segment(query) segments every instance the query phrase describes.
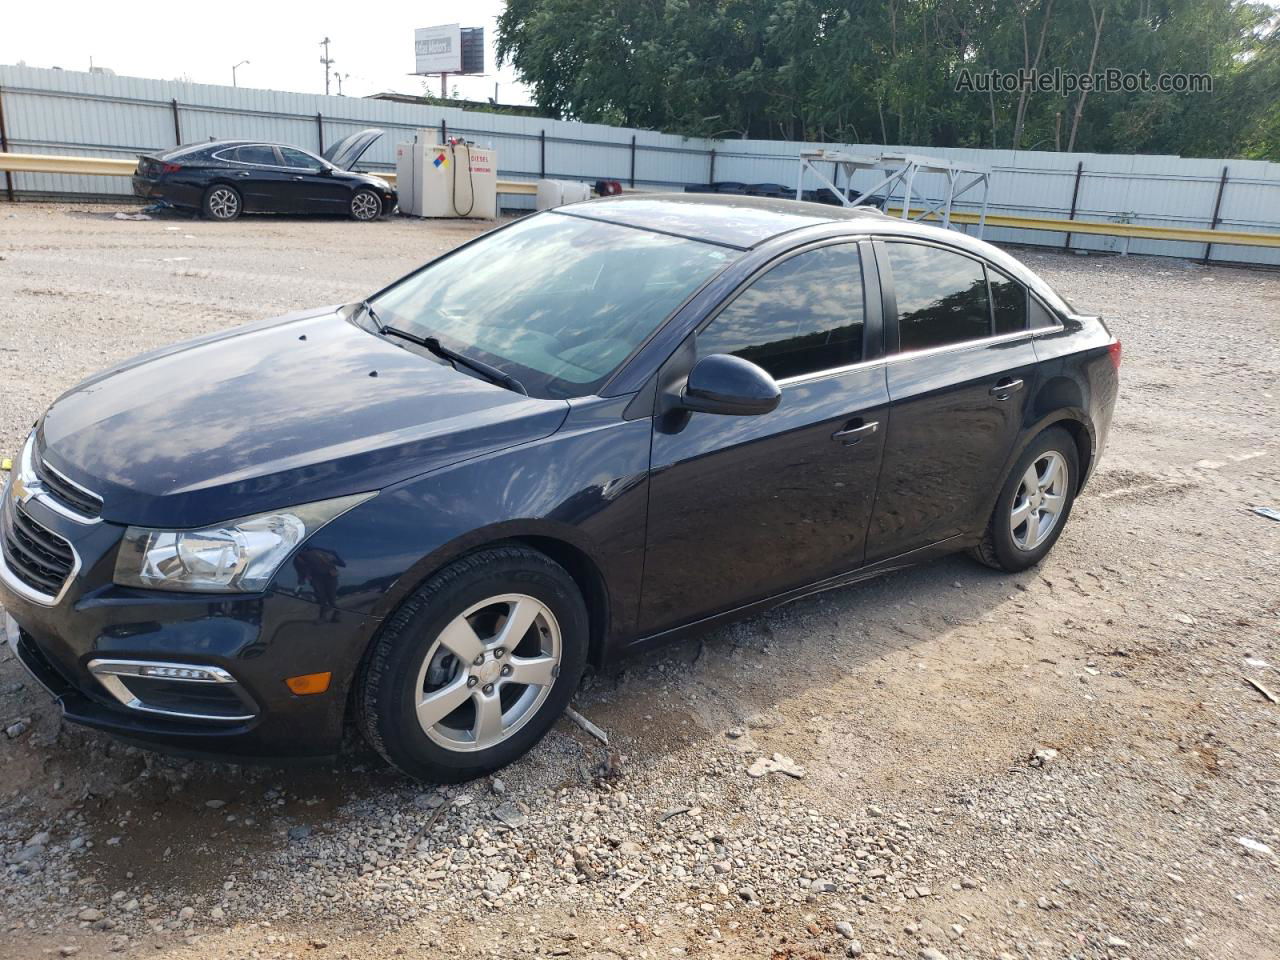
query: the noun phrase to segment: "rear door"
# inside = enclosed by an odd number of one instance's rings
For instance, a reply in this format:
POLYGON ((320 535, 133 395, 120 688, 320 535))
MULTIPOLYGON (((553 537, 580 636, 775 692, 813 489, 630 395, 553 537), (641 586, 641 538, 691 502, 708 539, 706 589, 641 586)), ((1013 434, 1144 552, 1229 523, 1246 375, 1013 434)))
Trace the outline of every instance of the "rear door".
POLYGON ((247 211, 285 212, 288 208, 287 171, 282 167, 274 146, 267 144, 253 144, 236 147, 219 154, 220 158, 228 160, 232 169, 229 173, 231 181, 241 193, 247 211))
POLYGON ((869 563, 952 538, 981 527, 1024 419, 1028 397, 1033 395, 1037 360, 1027 327, 1025 289, 981 260, 948 247, 912 241, 877 242, 875 248, 886 293, 889 412, 883 466, 866 546, 869 563))
POLYGON ((865 271, 858 242, 846 241, 803 249, 773 262, 737 291, 670 363, 691 363, 685 352, 734 354, 762 366, 778 380, 783 398, 769 415, 743 417, 680 413, 655 418, 647 543, 640 629, 648 635, 850 570, 862 564, 867 524, 874 498, 887 402, 878 289, 869 252, 865 271))

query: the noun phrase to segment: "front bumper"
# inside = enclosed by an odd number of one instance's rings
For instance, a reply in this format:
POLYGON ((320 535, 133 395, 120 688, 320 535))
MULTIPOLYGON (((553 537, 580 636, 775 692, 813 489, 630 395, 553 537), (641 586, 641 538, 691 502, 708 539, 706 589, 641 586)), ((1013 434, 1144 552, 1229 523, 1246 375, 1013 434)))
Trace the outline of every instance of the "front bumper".
POLYGON ((217 754, 248 758, 334 755, 339 749, 350 682, 378 621, 302 598, 273 592, 253 595, 213 595, 140 590, 116 586, 110 581, 122 527, 102 522, 87 526, 62 516, 34 499, 23 507, 40 523, 74 545, 79 564, 57 602, 43 602, 17 592, 11 577, 0 577, 5 638, 19 660, 54 697, 68 720, 153 745, 186 753, 217 754), (151 678, 142 682, 102 667, 123 663, 168 664, 230 677, 224 684, 183 683, 151 678), (331 671, 329 690, 318 695, 295 695, 284 682, 287 677, 331 671))

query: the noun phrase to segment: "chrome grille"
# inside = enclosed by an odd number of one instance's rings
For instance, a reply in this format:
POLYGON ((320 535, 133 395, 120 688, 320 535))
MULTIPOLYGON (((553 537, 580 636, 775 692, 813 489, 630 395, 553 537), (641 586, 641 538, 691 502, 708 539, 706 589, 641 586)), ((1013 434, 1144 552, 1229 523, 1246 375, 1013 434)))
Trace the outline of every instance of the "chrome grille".
POLYGON ((60 595, 75 566, 75 554, 69 542, 32 519, 15 499, 7 496, 0 512, 0 547, 5 565, 12 576, 48 601, 53 601, 60 595))
POLYGON ((102 501, 96 495, 74 483, 40 459, 33 457, 33 468, 40 484, 51 497, 69 509, 87 518, 96 519, 101 515, 102 501))

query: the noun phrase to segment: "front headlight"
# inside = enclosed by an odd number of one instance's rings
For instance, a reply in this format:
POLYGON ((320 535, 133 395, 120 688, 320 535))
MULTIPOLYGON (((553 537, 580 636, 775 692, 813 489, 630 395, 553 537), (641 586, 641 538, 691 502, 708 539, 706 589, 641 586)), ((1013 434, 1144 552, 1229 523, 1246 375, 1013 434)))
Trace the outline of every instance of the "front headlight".
POLYGON ((363 493, 255 515, 197 530, 166 531, 129 526, 117 555, 114 580, 119 585, 156 589, 205 592, 256 592, 264 589, 280 566, 304 540, 330 521, 372 497, 374 493, 363 493))

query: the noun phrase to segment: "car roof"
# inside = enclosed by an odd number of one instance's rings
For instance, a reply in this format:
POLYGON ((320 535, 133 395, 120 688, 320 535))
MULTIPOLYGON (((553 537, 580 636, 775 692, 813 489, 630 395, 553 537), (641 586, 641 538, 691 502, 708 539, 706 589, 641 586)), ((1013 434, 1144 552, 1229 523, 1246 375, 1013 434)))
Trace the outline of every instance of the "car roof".
POLYGON ((558 212, 744 249, 753 247, 783 233, 810 226, 839 221, 873 221, 890 219, 875 209, 849 208, 799 201, 737 195, 636 193, 582 202, 559 208, 558 212))
POLYGON ((994 245, 955 229, 888 215, 873 207, 846 207, 782 199, 738 195, 635 193, 582 202, 556 208, 555 212, 656 231, 745 250, 755 247, 783 234, 817 226, 844 226, 837 232, 884 238, 913 239, 945 245, 988 261, 1038 293, 1044 301, 1063 313, 1075 312, 1070 303, 1027 266, 994 245))
POLYGON ((313 151, 290 144, 285 144, 267 140, 257 140, 235 139, 233 140, 218 140, 204 141, 182 145, 157 154, 159 159, 168 159, 197 152, 215 152, 219 150, 240 146, 259 145, 289 147, 314 155, 313 151))

